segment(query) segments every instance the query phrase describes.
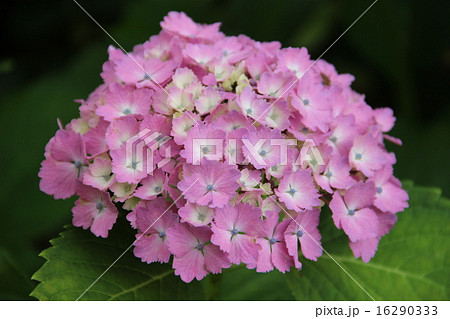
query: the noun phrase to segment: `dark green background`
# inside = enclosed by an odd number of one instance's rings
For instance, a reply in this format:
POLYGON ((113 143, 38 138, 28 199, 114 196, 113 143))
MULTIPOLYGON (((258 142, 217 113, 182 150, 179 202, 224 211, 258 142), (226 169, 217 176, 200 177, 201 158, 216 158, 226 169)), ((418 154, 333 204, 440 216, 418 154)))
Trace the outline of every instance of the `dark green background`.
MULTIPOLYGON (((44 146, 57 130, 56 117, 66 123, 77 116, 77 105, 72 100, 86 97, 100 82, 101 65, 107 59, 106 48, 113 41, 71 0, 43 1, 2 2, 0 9, 0 99, 1 110, 0 131, 1 142, 0 163, 0 205, 1 209, 0 238, 0 299, 29 299, 28 294, 36 284, 29 279, 44 261, 37 254, 49 245, 48 240, 56 236, 70 220, 73 200, 57 201, 39 191, 37 174, 43 157, 44 146)), ((412 179, 417 184, 441 187, 445 196, 450 196, 449 170, 450 156, 449 111, 450 55, 449 6, 442 1, 398 0, 379 0, 370 11, 322 57, 337 66, 338 72, 355 74, 354 89, 365 94, 369 104, 374 107, 391 106, 398 120, 392 134, 403 139, 404 147, 389 145, 389 149, 397 154, 398 163, 395 167, 395 174, 402 179, 412 179)), ((307 46, 313 58, 317 58, 373 1, 353 0, 245 1, 241 0, 215 1, 125 1, 83 1, 79 3, 128 51, 135 44, 141 43, 160 30, 159 23, 169 10, 184 11, 195 20, 203 23, 222 22, 222 31, 229 35, 245 34, 259 41, 279 40, 283 46, 307 46)))

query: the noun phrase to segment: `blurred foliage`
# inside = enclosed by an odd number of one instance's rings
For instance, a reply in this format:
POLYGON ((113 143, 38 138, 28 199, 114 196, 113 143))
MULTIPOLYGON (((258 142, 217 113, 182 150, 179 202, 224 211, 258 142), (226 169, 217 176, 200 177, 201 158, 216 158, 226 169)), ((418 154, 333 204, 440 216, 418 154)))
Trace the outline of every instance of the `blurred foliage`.
MULTIPOLYGON (((2 115, 0 119, 1 152, 0 199, 2 220, 0 232, 0 299, 26 299, 36 283, 29 279, 44 261, 38 255, 61 230, 62 225, 70 223, 72 200, 57 201, 39 191, 37 174, 45 145, 57 129, 56 118, 60 118, 65 124, 77 115, 77 105, 72 100, 86 97, 101 81, 99 75, 102 63, 107 59, 106 48, 113 41, 71 1, 23 1, 0 3, 0 40, 3 45, 0 55, 0 102, 2 115)), ((338 72, 355 74, 354 89, 365 94, 369 104, 374 107, 389 106, 393 108, 398 119, 392 134, 403 139, 404 146, 388 145, 396 153, 398 162, 395 168, 397 177, 415 180, 416 184, 441 187, 445 196, 450 194, 447 164, 450 160, 449 144, 450 98, 450 55, 448 13, 449 3, 435 0, 425 2, 418 0, 381 0, 322 57, 337 66, 338 72)), ((313 58, 317 57, 371 4, 372 0, 305 0, 301 1, 175 0, 86 1, 80 0, 80 4, 125 48, 130 51, 133 45, 143 42, 160 30, 159 23, 169 10, 184 11, 195 20, 203 23, 222 22, 222 31, 229 35, 245 34, 260 41, 278 40, 285 46, 307 46, 313 58)), ((268 285, 274 279, 267 277, 268 285)), ((232 282, 226 284, 233 288, 232 282)))

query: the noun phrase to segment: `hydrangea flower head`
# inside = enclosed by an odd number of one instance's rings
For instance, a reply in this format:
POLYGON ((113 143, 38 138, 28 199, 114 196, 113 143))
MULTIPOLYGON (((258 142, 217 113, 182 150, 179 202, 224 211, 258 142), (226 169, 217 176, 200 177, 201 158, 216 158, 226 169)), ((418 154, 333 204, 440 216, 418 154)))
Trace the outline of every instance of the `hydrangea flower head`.
POLYGON ((323 251, 319 224, 322 206, 329 204, 334 225, 349 237, 349 245, 355 257, 367 262, 375 255, 380 239, 388 233, 397 221, 397 214, 408 207, 408 195, 393 174, 395 155, 386 150, 385 141, 401 144, 401 140, 388 135, 396 120, 390 108, 372 109, 366 102, 364 96, 350 88, 354 76, 339 73, 334 66, 323 60, 314 60, 305 48, 282 48, 279 42, 260 42, 243 35, 229 37, 219 31, 220 22, 209 25, 196 23, 183 12, 170 12, 161 23, 162 31, 127 53, 111 46, 101 74, 103 81, 85 100, 79 100, 79 116, 64 126, 59 122, 59 129, 47 144, 39 173, 41 190, 57 199, 77 196, 73 210, 73 225, 91 230, 94 236, 107 237, 118 218, 126 218, 135 232, 134 255, 147 263, 170 263, 184 282, 203 279, 208 273, 218 273, 234 264, 242 264, 261 273, 277 269, 282 272, 302 267, 299 257, 317 261, 323 251))

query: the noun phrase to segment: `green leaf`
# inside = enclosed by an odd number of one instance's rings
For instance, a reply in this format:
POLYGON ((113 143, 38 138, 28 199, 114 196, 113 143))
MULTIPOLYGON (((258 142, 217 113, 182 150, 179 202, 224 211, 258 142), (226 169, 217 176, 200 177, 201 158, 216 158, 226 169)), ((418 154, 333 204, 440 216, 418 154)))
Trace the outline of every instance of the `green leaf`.
MULTIPOLYGON (((97 238, 88 231, 70 226, 57 238, 51 241, 52 247, 43 251, 40 255, 47 260, 41 268, 34 274, 33 279, 41 282, 30 295, 40 300, 76 300, 125 250, 134 241, 134 234, 125 221, 120 221, 113 229, 107 239, 97 238)), ((135 257, 131 249, 84 294, 80 300, 187 300, 204 299, 204 292, 199 281, 187 284, 174 274, 170 264, 145 264, 135 257)))
MULTIPOLYGON (((435 188, 412 187, 412 183, 404 183, 405 188, 409 191, 410 199, 410 208, 399 214, 399 219, 393 230, 381 240, 376 256, 367 264, 363 263, 360 259, 355 259, 348 247, 346 236, 340 231, 334 230, 330 222, 330 216, 323 216, 320 220, 328 220, 327 224, 321 224, 321 232, 324 237, 323 246, 330 254, 375 300, 448 300, 449 294, 450 255, 449 251, 450 243, 450 200, 440 197, 441 191, 435 188)), ((370 300, 369 296, 328 256, 324 254, 317 262, 303 261, 304 267, 302 271, 292 271, 287 277, 289 286, 297 300, 370 300)))

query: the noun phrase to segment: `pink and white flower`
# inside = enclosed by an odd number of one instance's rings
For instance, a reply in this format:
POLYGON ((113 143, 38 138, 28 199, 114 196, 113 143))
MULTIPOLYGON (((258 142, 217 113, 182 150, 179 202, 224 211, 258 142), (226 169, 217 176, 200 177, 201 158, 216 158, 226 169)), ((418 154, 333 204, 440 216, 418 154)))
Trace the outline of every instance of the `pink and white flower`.
POLYGON ((196 203, 200 205, 207 205, 212 208, 219 207, 224 207, 231 197, 232 197, 239 186, 238 182, 240 175, 239 170, 224 163, 220 163, 203 159, 200 165, 184 164, 184 179, 178 183, 178 188, 184 193, 184 197, 191 203, 196 203))
POLYGON ((175 274, 180 276, 183 281, 190 282, 194 279, 200 280, 210 273, 216 274, 221 273, 223 268, 227 268, 231 265, 225 253, 220 250, 217 246, 211 243, 211 237, 212 233, 209 227, 193 227, 186 223, 179 223, 167 230, 169 250, 174 254, 173 267, 175 270, 175 274))
POLYGON ((299 212, 305 209, 311 210, 315 206, 319 206, 320 204, 319 195, 315 187, 313 178, 309 169, 300 169, 296 171, 290 171, 285 174, 275 192, 279 199, 285 204, 287 208, 299 212))
POLYGON ((86 158, 85 143, 80 134, 71 131, 59 130, 46 146, 46 158, 41 164, 41 168, 39 172, 40 182, 40 189, 47 194, 52 195, 57 199, 62 198, 67 198, 75 194, 78 182, 82 179, 88 163, 86 158))
POLYGON ((127 115, 144 116, 149 113, 153 91, 145 88, 140 89, 136 89, 129 85, 124 86, 117 83, 110 86, 105 98, 105 104, 98 107, 95 113, 101 116, 106 120, 111 122, 113 120, 127 115))
POLYGON ((186 205, 180 208, 178 212, 181 218, 181 222, 186 222, 196 227, 203 226, 207 226, 212 220, 214 216, 214 209, 207 206, 203 206, 195 204, 190 203, 186 203, 186 205))
POLYGON ((168 229, 174 226, 178 221, 178 216, 168 209, 169 209, 167 202, 162 197, 148 202, 146 205, 139 206, 134 212, 136 217, 136 224, 138 231, 134 245, 134 253, 136 257, 141 258, 143 262, 150 263, 154 262, 167 263, 171 255, 167 241, 167 233, 168 229))
POLYGON ((275 267, 281 272, 289 271, 290 267, 294 265, 293 259, 289 254, 285 243, 284 234, 291 220, 285 220, 279 223, 279 215, 275 212, 266 212, 266 218, 259 232, 259 236, 256 241, 261 246, 261 250, 259 252, 256 270, 258 272, 266 272, 271 271, 275 267))
POLYGON ((340 192, 335 192, 332 200, 330 203, 330 207, 333 213, 332 217, 337 228, 342 229, 349 237, 352 242, 364 240, 371 238, 377 237, 378 232, 379 222, 376 213, 369 207, 374 203, 376 190, 373 182, 360 182, 348 190, 342 198, 340 192))
POLYGON ((321 236, 318 229, 320 212, 318 208, 311 210, 306 210, 299 213, 295 219, 291 221, 286 230, 284 236, 289 255, 294 258, 294 263, 296 268, 301 269, 302 265, 298 259, 299 247, 302 253, 305 258, 316 261, 322 254, 321 236))
POLYGON ((85 229, 90 228, 92 233, 98 236, 106 238, 108 235, 108 231, 111 230, 118 216, 118 210, 112 202, 108 193, 86 186, 80 186, 77 191, 77 195, 81 197, 75 202, 75 205, 72 210, 73 214, 73 225, 85 229))
POLYGON ((259 246, 256 243, 256 237, 258 233, 261 214, 261 210, 248 204, 241 203, 233 207, 229 205, 215 210, 214 221, 211 228, 213 232, 211 242, 219 246, 221 250, 228 253, 228 257, 231 262, 236 264, 245 263, 249 269, 255 268, 257 263, 259 246))

